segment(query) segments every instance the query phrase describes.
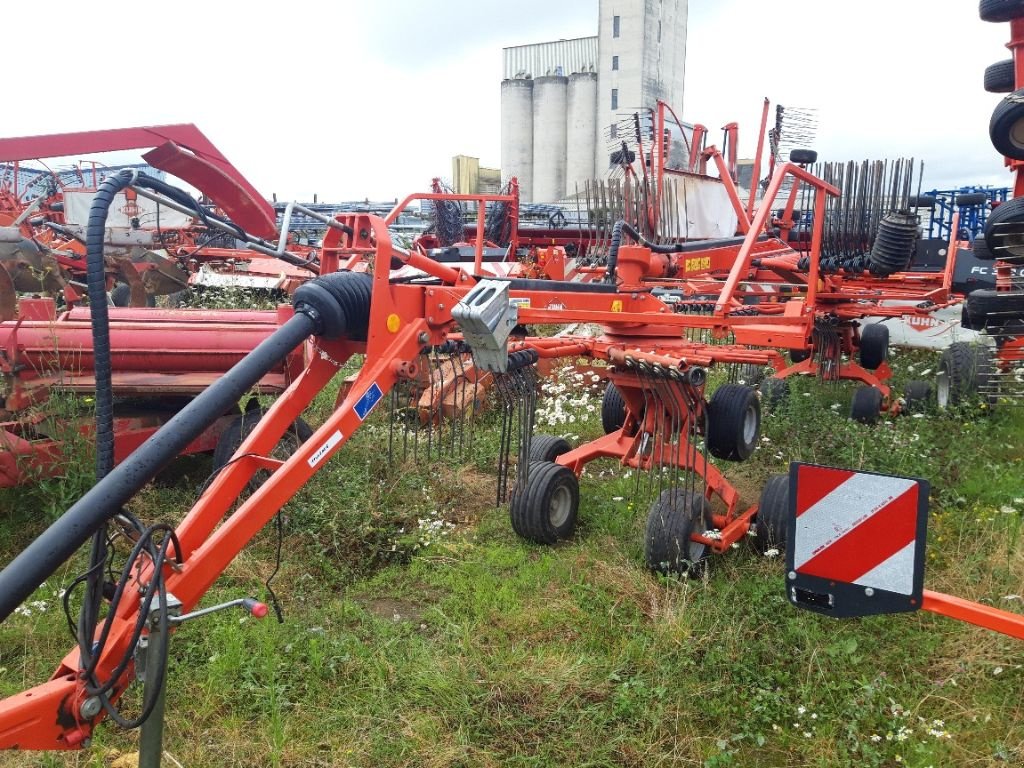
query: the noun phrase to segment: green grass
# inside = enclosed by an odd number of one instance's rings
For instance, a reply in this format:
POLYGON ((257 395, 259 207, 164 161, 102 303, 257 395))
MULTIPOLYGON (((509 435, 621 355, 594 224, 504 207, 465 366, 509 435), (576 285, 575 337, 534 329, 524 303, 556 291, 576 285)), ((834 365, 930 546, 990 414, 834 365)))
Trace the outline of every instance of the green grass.
MULTIPOLYGON (((633 497, 635 482, 610 461, 591 465, 581 483, 581 528, 572 540, 553 549, 524 543, 511 532, 505 509, 493 507, 494 416, 478 424, 474 448, 461 462, 388 464, 386 412, 384 408, 286 508, 285 559, 274 586, 284 605, 285 624, 224 612, 184 627, 172 641, 166 748, 182 765, 367 766, 1009 766, 1024 764, 1024 643, 941 617, 915 614, 839 622, 793 609, 785 600, 781 563, 744 547, 715 559, 705 580, 655 578, 644 568, 641 537, 647 504, 633 497)), ((1024 411, 1009 408, 891 419, 869 428, 846 420, 850 387, 796 382, 789 406, 764 418, 762 445, 747 464, 722 466, 752 504, 765 477, 799 460, 924 476, 933 483, 927 586, 1021 612, 1024 577, 1021 512, 1024 508, 1024 411)), ((0 695, 44 680, 71 643, 53 600, 54 579, 37 597, 49 606, 0 624, 0 695)), ((203 604, 250 594, 264 597, 262 582, 274 569, 275 532, 269 526, 218 582, 203 604)), ((77 755, 0 755, 0 765, 108 765, 137 742, 107 723, 88 752, 77 755)), ((202 478, 202 467, 175 488, 148 489, 132 508, 147 520, 181 517, 202 478)), ((5 495, 0 550, 5 561, 46 522, 18 501, 23 495, 5 495)), ((583 440, 600 432, 597 418, 577 392, 578 403, 564 408, 577 418, 553 429, 583 440)), ((900 354, 895 359, 897 382, 918 374, 931 358, 900 354)), ((334 395, 326 392, 309 414, 312 423, 323 417, 334 395)), ((60 575, 64 583, 78 570, 79 562, 60 575)))

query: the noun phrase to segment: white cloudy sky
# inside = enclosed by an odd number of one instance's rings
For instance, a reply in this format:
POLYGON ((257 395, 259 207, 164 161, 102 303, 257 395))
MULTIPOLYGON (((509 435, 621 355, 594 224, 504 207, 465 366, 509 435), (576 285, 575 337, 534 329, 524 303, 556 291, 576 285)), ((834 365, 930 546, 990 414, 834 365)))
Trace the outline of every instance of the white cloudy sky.
MULTIPOLYGON (((389 199, 426 187, 433 175, 449 176, 452 154, 478 155, 486 166, 499 164, 499 88, 502 46, 596 34, 597 0, 442 0, 244 2, 177 0, 168 3, 52 0, 43 6, 27 2, 5 3, 6 105, 0 113, 0 134, 8 136, 194 121, 264 194, 297 199, 389 199)), ((741 123, 741 154, 753 154, 762 99, 819 110, 819 156, 832 160, 912 156, 925 161, 925 187, 981 183, 1009 185, 1009 176, 988 140, 987 123, 998 98, 982 90, 983 68, 1006 57, 1009 27, 981 22, 973 0, 690 0, 686 92, 682 118, 716 128, 732 120, 741 123)))

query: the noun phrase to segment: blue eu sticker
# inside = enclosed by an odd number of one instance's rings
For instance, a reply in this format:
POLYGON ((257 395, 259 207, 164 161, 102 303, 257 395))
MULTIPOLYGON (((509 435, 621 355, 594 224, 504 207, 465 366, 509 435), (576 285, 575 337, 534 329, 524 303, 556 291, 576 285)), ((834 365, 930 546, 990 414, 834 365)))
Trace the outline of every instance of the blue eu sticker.
POLYGON ((383 392, 375 381, 355 405, 354 410, 361 420, 365 420, 366 416, 370 413, 383 396, 383 392))

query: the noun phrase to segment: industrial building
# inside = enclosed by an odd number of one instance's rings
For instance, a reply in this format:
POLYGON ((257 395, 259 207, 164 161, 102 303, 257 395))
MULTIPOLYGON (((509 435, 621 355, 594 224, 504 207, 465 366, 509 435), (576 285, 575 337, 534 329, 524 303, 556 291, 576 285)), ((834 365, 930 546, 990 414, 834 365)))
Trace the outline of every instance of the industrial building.
POLYGON ((601 0, 599 4, 598 32, 596 36, 510 47, 503 50, 503 78, 501 86, 501 171, 503 178, 518 177, 523 201, 551 202, 573 195, 585 181, 604 176, 610 165, 610 155, 623 138, 618 124, 624 115, 654 107, 659 98, 681 113, 684 81, 687 19, 687 0, 601 0))

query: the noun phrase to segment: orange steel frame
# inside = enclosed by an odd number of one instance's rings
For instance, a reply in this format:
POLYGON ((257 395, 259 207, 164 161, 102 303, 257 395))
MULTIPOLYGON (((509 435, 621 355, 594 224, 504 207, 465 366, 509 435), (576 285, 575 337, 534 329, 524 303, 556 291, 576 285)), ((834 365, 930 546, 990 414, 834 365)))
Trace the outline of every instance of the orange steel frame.
MULTIPOLYGON (((406 253, 392 245, 385 220, 362 213, 337 217, 353 234, 331 229, 324 250, 325 268, 356 259, 385 267, 394 256, 440 280, 438 285, 391 284, 387 268, 375 269, 367 342, 316 338, 307 366, 276 401, 178 526, 181 565, 163 573, 167 588, 189 611, 252 538, 334 454, 341 450, 367 416, 354 408, 364 397, 379 404, 398 381, 415 377, 421 349, 443 343, 455 327, 450 311, 477 281, 473 276, 415 252, 406 253), (338 373, 342 366, 357 352, 366 357, 352 385, 339 394, 335 408, 319 429, 285 461, 268 458, 284 432, 338 373), (272 472, 266 482, 232 510, 252 475, 261 468, 272 472)), ((614 332, 601 339, 548 339, 525 342, 543 356, 590 356, 620 363, 633 359, 683 375, 690 367, 718 362, 772 362, 778 352, 737 346, 753 343, 771 347, 782 341, 804 344, 814 319, 809 307, 817 291, 817 271, 812 263, 807 300, 790 302, 785 313, 775 317, 728 317, 729 294, 737 285, 736 275, 748 267, 757 233, 764 225, 767 205, 756 218, 713 316, 680 316, 651 295, 622 286, 616 293, 560 291, 556 282, 546 291, 512 289, 512 297, 530 302, 520 306, 520 323, 585 321, 603 324, 614 332), (733 331, 739 345, 699 345, 679 339, 679 331, 690 326, 733 331), (653 314, 668 336, 638 351, 633 329, 650 323, 653 314)), ((0 701, 0 748, 67 749, 82 747, 102 717, 87 719, 80 714, 86 688, 78 676, 78 651, 69 652, 48 682, 0 701)), ((618 457, 625 463, 642 469, 654 459, 639 456, 638 388, 625 371, 612 373, 630 406, 624 429, 565 454, 560 461, 578 473, 587 462, 600 456, 618 457)), ((697 538, 718 552, 745 533, 757 507, 741 510, 738 495, 716 469, 698 457, 684 460, 662 445, 657 456, 705 476, 709 495, 719 495, 728 510, 714 519, 722 528, 722 539, 697 538)), ((102 679, 109 676, 126 650, 139 607, 139 591, 128 589, 119 605, 107 646, 95 674, 102 679)), ((1024 617, 990 611, 974 618, 991 628, 1024 636, 1024 617)), ((642 260, 639 247, 623 247, 619 263, 636 268, 642 260)), ((782 169, 833 195, 831 188, 790 164, 782 169)), ((935 599, 928 607, 956 617, 965 611, 935 599)), ((119 695, 135 676, 130 666, 115 688, 119 695)), ((147 565, 134 576, 140 584, 152 579, 147 565)), ((703 406, 702 387, 696 387, 698 416, 703 406)))

